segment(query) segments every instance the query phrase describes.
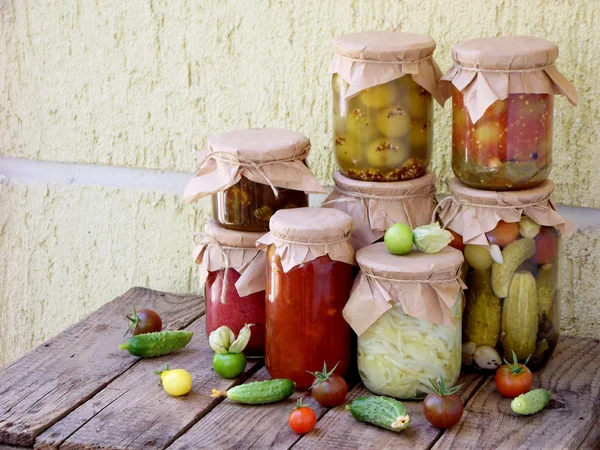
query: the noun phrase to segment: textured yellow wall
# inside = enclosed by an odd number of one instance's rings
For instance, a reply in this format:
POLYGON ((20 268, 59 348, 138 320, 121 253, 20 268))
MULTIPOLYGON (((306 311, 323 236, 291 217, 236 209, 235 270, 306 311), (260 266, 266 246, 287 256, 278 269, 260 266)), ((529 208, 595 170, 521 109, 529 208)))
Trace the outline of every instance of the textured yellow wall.
MULTIPOLYGON (((570 205, 600 208, 600 82, 600 2, 593 0, 388 0, 380 1, 170 0, 40 1, 0 1, 0 155, 46 161, 85 163, 184 171, 194 170, 193 152, 204 147, 207 134, 235 128, 281 126, 305 132, 313 142, 312 166, 327 185, 335 167, 330 150, 330 80, 325 72, 331 56, 330 41, 333 36, 352 31, 390 28, 386 19, 401 23, 400 30, 430 33, 439 44, 435 55, 443 70, 450 68, 450 46, 461 39, 506 33, 535 35, 555 41, 561 49, 557 67, 580 88, 581 104, 573 109, 564 98, 556 100, 555 167, 551 177, 557 184, 557 201, 570 205)), ((171 194, 103 187, 37 183, 7 179, 0 186, 0 364, 9 361, 135 284, 173 291, 188 291, 196 286, 189 255, 189 237, 207 215, 202 206, 193 208, 171 194)), ((600 232, 591 226, 564 244, 564 324, 569 332, 600 336, 600 318, 594 295, 600 288, 597 272, 600 256, 596 249, 600 232)), ((436 144, 433 168, 442 180, 449 177, 450 110, 436 107, 436 144)))

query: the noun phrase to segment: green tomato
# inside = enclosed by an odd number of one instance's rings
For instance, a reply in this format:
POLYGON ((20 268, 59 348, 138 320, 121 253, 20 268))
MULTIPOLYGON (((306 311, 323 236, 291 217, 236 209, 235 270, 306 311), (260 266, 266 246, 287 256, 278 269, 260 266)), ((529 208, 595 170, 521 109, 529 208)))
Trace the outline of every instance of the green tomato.
POLYGON ((246 365, 246 356, 242 353, 230 353, 224 354, 216 353, 213 357, 212 364, 215 371, 224 378, 232 379, 237 377, 244 372, 246 365))
POLYGON ((413 233, 411 227, 404 223, 396 223, 389 228, 385 233, 384 238, 384 242, 387 249, 390 253, 397 255, 405 255, 411 253, 413 246, 413 233))

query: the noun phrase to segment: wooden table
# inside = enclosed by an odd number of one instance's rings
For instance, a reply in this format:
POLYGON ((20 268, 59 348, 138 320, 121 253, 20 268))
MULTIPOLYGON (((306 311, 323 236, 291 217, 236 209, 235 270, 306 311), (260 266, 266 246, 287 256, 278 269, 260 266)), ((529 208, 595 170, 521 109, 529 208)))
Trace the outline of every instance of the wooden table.
MULTIPOLYGON (((430 426, 423 417, 421 402, 405 402, 413 423, 401 433, 394 433, 358 422, 342 407, 326 410, 308 396, 304 400, 314 406, 319 419, 315 431, 299 437, 287 426, 287 416, 300 394, 277 404, 251 407, 209 397, 212 388, 223 390, 242 382, 266 379, 268 375, 260 360, 250 361, 244 375, 236 380, 223 380, 211 368, 212 355, 204 331, 204 306, 202 298, 190 295, 176 295, 139 288, 133 288, 64 332, 0 370, 0 449, 15 448, 8 445, 27 448, 94 449, 156 448, 183 449, 223 448, 366 449, 518 449, 565 449, 600 448, 600 340, 564 336, 547 368, 534 376, 534 384, 552 390, 554 399, 549 408, 534 416, 518 417, 511 412, 509 400, 499 397, 492 378, 479 375, 462 375, 462 397, 466 404, 463 420, 451 430, 441 431, 430 426), (126 326, 123 316, 133 305, 155 309, 162 316, 165 329, 189 329, 196 333, 186 350, 165 357, 140 360, 118 349, 126 326), (186 368, 194 378, 193 392, 184 398, 170 398, 157 383, 157 377, 152 371, 163 367, 167 361, 173 367, 186 368)), ((349 399, 368 393, 360 383, 350 390, 349 399)))

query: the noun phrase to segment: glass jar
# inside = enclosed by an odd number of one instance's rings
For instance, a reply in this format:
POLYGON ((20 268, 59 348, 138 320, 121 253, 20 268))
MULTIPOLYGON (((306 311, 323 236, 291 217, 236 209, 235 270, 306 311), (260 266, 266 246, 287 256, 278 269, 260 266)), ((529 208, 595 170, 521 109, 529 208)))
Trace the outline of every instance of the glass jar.
POLYGON ((448 183, 452 195, 440 202, 439 218, 444 226, 451 230, 455 238, 450 245, 464 252, 465 262, 466 305, 463 317, 463 366, 480 370, 496 370, 504 359, 512 362, 514 352, 520 364, 529 358, 528 366, 533 370, 541 369, 552 356, 558 340, 560 328, 559 281, 560 238, 571 233, 573 226, 556 212, 550 199, 555 185, 548 180, 529 190, 500 192, 480 190, 468 187, 455 178, 448 183))
POLYGON ((363 90, 356 96, 345 100, 348 85, 337 73, 333 78, 333 111, 334 137, 336 160, 343 174, 354 179, 366 181, 400 181, 413 179, 425 175, 429 163, 433 139, 433 103, 431 94, 418 84, 409 76, 404 76, 381 85, 363 90))
POLYGON ((357 251, 357 259, 361 272, 355 282, 352 295, 343 314, 358 334, 358 368, 361 379, 366 388, 375 394, 386 395, 402 399, 416 399, 424 397, 431 391, 430 379, 436 379, 441 376, 448 387, 453 386, 460 376, 463 295, 458 276, 463 259, 462 253, 448 247, 435 254, 424 254, 415 249, 410 255, 400 256, 390 254, 383 243, 377 243, 357 251))
POLYGON ((212 331, 222 326, 227 326, 237 335, 246 324, 255 324, 251 328, 251 338, 244 352, 248 356, 263 356, 265 347, 265 294, 264 290, 245 296, 240 296, 235 286, 240 277, 239 272, 230 268, 227 273, 224 302, 221 299, 225 269, 209 272, 205 285, 206 325, 206 333, 208 337, 212 331))
POLYGON ((321 371, 325 362, 330 369, 337 365, 335 373, 345 377, 350 367, 351 355, 351 330, 341 314, 349 296, 354 276, 354 252, 348 241, 352 225, 350 217, 337 210, 314 208, 303 208, 292 210, 279 210, 271 220, 271 233, 258 240, 267 246, 266 325, 266 348, 265 365, 272 378, 287 378, 295 382, 299 390, 308 389, 315 378, 306 371, 321 371))
POLYGON ((270 186, 252 181, 242 177, 234 186, 212 195, 212 203, 213 217, 222 226, 233 230, 244 231, 268 231, 270 217, 279 209, 295 208, 308 206, 308 195, 302 191, 279 189, 277 198, 270 186))
POLYGON ((332 74, 333 104, 333 137, 336 159, 343 175, 357 180, 381 182, 402 181, 417 178, 426 174, 433 142, 433 97, 443 105, 443 96, 437 85, 442 74, 432 57, 436 44, 429 36, 423 34, 381 31, 352 33, 335 38, 333 42, 335 53, 328 72, 332 74))
POLYGON ((464 104, 464 96, 458 89, 453 88, 452 168, 455 174, 464 184, 476 188, 494 190, 519 190, 533 187, 548 178, 552 165, 553 96, 548 94, 509 94, 507 99, 494 102, 477 122, 473 124, 464 104))
POLYGON ((264 233, 238 232, 221 227, 214 219, 209 219, 205 225, 204 232, 195 234, 194 240, 197 244, 193 254, 194 261, 199 265, 200 285, 204 291, 206 318, 206 336, 221 326, 227 326, 237 335, 246 324, 254 324, 251 328, 251 337, 245 351, 247 356, 265 356, 265 276, 266 272, 264 252, 256 248, 256 242, 264 233))
MULTIPOLYGON (((442 78, 443 83, 452 83, 453 120, 452 137, 452 165, 455 175, 466 185, 474 188, 499 191, 528 189, 536 186, 548 178, 552 165, 552 134, 555 94, 565 95, 573 105, 577 103, 577 93, 572 84, 553 66, 559 52, 557 46, 549 41, 529 36, 502 36, 462 41, 452 48, 453 67, 442 78)), ((449 96, 450 90, 446 89, 445 93, 449 96)))
POLYGON ((300 133, 287 130, 266 128, 231 131, 210 136, 208 140, 208 150, 199 154, 199 168, 195 176, 185 188, 184 197, 187 201, 193 201, 208 195, 212 195, 212 205, 213 217, 222 227, 242 232, 268 232, 269 219, 277 210, 308 206, 308 193, 327 193, 305 163, 311 147, 308 138, 300 133))

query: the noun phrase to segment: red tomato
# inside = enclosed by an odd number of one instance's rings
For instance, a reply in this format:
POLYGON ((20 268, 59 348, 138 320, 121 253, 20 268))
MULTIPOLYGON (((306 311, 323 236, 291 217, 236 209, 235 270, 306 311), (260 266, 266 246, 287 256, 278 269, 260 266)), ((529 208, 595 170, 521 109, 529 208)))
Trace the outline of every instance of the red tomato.
POLYGON ((162 321, 159 315, 155 311, 148 309, 142 309, 137 312, 135 306, 133 306, 133 316, 124 316, 129 320, 130 324, 128 331, 133 335, 144 334, 154 332, 158 332, 162 330, 162 321))
POLYGON ((542 226, 539 233, 535 238, 536 246, 536 252, 531 259, 535 264, 547 264, 552 263, 557 259, 558 253, 558 238, 556 233, 552 228, 548 227, 542 226))
POLYGON ((498 369, 495 375, 495 381, 499 392, 505 397, 514 398, 531 390, 532 382, 532 374, 526 365, 529 360, 529 357, 524 364, 519 364, 516 356, 513 351, 513 363, 509 364, 505 359, 505 364, 498 369))
POLYGON ((423 403, 425 418, 435 427, 441 429, 450 428, 460 421, 463 414, 464 408, 462 401, 456 393, 462 386, 462 385, 449 389, 446 388, 442 378, 438 382, 431 380, 433 391, 428 394, 423 403))
POLYGON ((307 405, 302 405, 302 397, 298 401, 297 407, 291 412, 288 418, 288 423, 292 430, 298 434, 305 434, 313 430, 317 421, 316 412, 307 405))
POLYGON ((461 252, 465 250, 465 245, 463 241, 462 236, 450 229, 446 229, 452 234, 453 238, 449 245, 454 248, 461 251, 461 252))
POLYGON ((499 221, 494 229, 486 234, 489 242, 493 245, 498 245, 501 249, 518 238, 519 234, 519 226, 518 222, 509 223, 502 221, 499 221))
POLYGON ((308 372, 316 377, 310 389, 313 396, 317 401, 320 404, 325 407, 332 407, 337 406, 343 403, 349 390, 345 381, 341 376, 333 373, 337 367, 337 364, 329 373, 327 370, 326 362, 324 362, 323 372, 308 372))

